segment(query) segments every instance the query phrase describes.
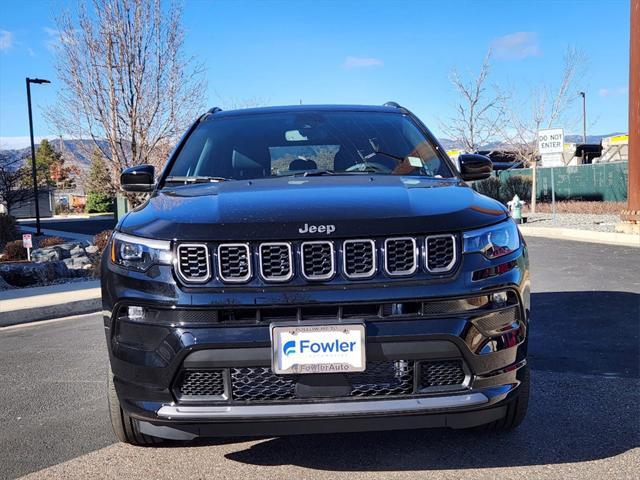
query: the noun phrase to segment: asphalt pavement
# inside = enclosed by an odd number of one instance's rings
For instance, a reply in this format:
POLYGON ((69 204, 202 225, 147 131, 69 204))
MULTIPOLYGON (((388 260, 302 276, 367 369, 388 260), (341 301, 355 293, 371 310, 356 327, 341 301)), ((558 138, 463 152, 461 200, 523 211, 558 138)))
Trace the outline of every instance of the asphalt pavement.
POLYGON ((397 478, 638 478, 640 455, 640 249, 530 237, 533 294, 530 351, 533 382, 529 414, 519 429, 507 434, 436 430, 201 441, 165 448, 138 448, 116 443, 109 425, 105 395, 107 357, 99 314, 36 325, 0 330, 0 446, 0 477, 12 478, 32 472, 31 478, 264 478, 318 478, 326 479, 397 478))

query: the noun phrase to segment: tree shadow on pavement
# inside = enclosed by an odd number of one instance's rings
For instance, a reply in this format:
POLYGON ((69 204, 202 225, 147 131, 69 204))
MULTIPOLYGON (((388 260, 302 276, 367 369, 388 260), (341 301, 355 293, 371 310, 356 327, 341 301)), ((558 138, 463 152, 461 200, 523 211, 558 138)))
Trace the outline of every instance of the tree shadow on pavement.
POLYGON ((308 468, 333 471, 375 471, 456 469, 555 464, 596 460, 620 454, 640 445, 640 423, 637 406, 640 402, 638 364, 640 359, 638 337, 640 318, 640 295, 621 292, 549 292, 532 295, 533 320, 531 325, 530 358, 533 369, 531 398, 527 418, 517 430, 504 433, 491 433, 442 429, 280 437, 253 444, 248 448, 227 454, 228 459, 253 465, 295 465, 308 468))

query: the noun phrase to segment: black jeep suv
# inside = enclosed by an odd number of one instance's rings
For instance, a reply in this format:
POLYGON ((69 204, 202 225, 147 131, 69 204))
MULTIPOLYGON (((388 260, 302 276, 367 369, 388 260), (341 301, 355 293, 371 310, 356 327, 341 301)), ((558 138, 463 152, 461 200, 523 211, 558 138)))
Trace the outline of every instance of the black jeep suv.
POLYGON ((480 155, 462 155, 454 166, 432 134, 410 111, 392 102, 383 106, 295 106, 226 111, 215 108, 201 116, 182 138, 156 182, 153 166, 143 165, 123 171, 120 183, 126 191, 151 192, 149 200, 120 220, 101 261, 105 333, 110 357, 109 399, 112 424, 120 441, 146 445, 163 439, 186 440, 201 436, 265 435, 435 427, 465 428, 484 425, 501 430, 520 424, 527 409, 529 374, 526 355, 529 318, 528 249, 502 204, 477 193, 464 182, 486 178, 491 172, 491 161, 480 155))

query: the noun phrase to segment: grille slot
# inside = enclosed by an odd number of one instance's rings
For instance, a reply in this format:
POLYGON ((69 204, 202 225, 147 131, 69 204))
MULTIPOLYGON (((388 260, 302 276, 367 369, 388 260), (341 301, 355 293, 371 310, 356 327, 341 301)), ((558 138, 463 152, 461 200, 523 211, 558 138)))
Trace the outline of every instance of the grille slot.
POLYGON ((418 264, 417 259, 418 254, 415 239, 410 237, 402 237, 398 238, 390 238, 385 240, 385 267, 386 273, 392 276, 412 275, 417 269, 418 264))
POLYGON ((425 241, 426 267, 429 272, 436 273, 446 272, 452 269, 456 262, 456 247, 455 236, 449 234, 445 235, 428 236, 425 241))
POLYGON ((177 247, 178 259, 178 271, 180 275, 186 282, 203 283, 208 281, 211 275, 210 260, 209 252, 207 246, 203 244, 182 244, 177 247))
POLYGON ((420 377, 419 381, 421 389, 437 389, 445 387, 463 387, 467 376, 461 360, 451 360, 451 361, 421 362, 420 367, 420 377))
POLYGON ((346 240, 343 244, 343 261, 344 275, 351 279, 370 278, 376 273, 376 252, 374 240, 364 239, 358 240, 346 240))
POLYGON ((275 375, 269 367, 244 367, 244 368, 231 368, 232 399, 238 401, 264 401, 285 400, 295 398, 295 381, 290 377, 284 377, 275 375))
POLYGON ((327 280, 333 277, 335 273, 335 263, 333 242, 327 241, 312 241, 310 242, 303 242, 301 246, 302 266, 302 273, 305 278, 309 280, 327 280))
POLYGON ((222 370, 205 370, 201 371, 185 371, 182 375, 181 381, 178 384, 178 397, 215 397, 224 398, 225 394, 224 375, 222 370))
POLYGON ((248 244, 237 243, 233 244, 222 244, 218 246, 218 258, 219 276, 223 281, 231 283, 245 282, 249 280, 252 274, 251 269, 251 265, 250 250, 248 244))
POLYGON ((286 281, 292 278, 293 274, 292 261, 292 252, 291 245, 287 243, 264 243, 259 246, 260 273, 265 280, 270 281, 286 281))
POLYGON ((346 374, 352 386, 351 396, 360 397, 384 396, 407 395, 413 393, 414 366, 412 362, 401 360, 393 362, 368 362, 366 372, 346 374))

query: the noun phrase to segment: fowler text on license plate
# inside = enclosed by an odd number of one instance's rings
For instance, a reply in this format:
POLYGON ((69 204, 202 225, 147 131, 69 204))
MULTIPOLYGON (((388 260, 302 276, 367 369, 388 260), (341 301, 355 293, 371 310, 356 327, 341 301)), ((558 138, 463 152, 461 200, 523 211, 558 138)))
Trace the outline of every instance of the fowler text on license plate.
POLYGON ((272 368, 275 374, 335 373, 364 371, 366 367, 365 350, 365 329, 363 324, 350 324, 346 325, 295 325, 291 326, 281 325, 271 325, 272 354, 272 368))

